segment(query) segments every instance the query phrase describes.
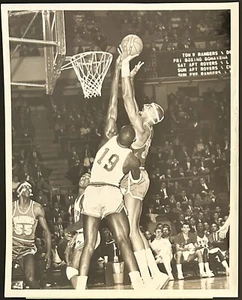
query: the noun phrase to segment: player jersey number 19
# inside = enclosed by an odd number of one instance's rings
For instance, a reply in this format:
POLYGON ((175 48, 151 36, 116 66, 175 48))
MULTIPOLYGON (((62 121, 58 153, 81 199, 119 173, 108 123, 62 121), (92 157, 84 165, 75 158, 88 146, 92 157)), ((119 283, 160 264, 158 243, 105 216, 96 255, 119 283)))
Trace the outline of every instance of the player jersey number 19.
MULTIPOLYGON (((111 154, 107 160, 107 162, 103 167, 108 171, 112 171, 118 162, 119 160, 119 156, 116 154, 112 154, 112 156, 111 154)), ((102 164, 102 162, 105 157, 108 153, 110 149, 109 148, 105 148, 105 150, 101 157, 97 160, 98 164, 102 164)))

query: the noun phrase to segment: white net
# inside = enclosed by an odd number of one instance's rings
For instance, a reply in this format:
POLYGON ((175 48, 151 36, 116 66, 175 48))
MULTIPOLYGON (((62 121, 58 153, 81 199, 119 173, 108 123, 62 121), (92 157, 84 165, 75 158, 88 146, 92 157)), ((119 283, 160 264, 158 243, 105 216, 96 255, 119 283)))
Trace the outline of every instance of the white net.
POLYGON ((102 96, 101 95, 102 84, 113 58, 112 54, 107 52, 97 51, 93 51, 89 52, 86 52, 74 55, 75 56, 70 57, 70 61, 79 80, 81 84, 85 98, 90 98, 98 96, 102 96))

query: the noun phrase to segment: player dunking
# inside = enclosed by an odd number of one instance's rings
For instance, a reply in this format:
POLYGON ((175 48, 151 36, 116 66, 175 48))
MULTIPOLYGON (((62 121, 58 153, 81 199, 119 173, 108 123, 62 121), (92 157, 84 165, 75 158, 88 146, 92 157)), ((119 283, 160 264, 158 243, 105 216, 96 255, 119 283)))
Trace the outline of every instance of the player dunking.
MULTIPOLYGON (((78 271, 80 263, 80 259, 84 244, 83 225, 82 214, 81 216, 82 202, 84 197, 84 193, 86 188, 90 181, 90 173, 86 173, 82 175, 79 181, 79 190, 78 195, 74 203, 74 224, 67 227, 64 231, 66 235, 73 232, 76 232, 72 239, 70 239, 67 245, 65 253, 66 258, 67 266, 66 270, 67 278, 71 281, 74 288, 76 287, 76 281, 77 277, 75 275, 79 275, 79 271, 78 271)), ((98 232, 98 236, 95 248, 100 244, 100 235, 98 232)))
POLYGON ((45 257, 46 261, 46 267, 49 268, 50 266, 51 240, 51 235, 46 222, 45 216, 45 212, 42 206, 38 203, 31 200, 32 190, 30 183, 24 181, 19 184, 16 190, 19 199, 13 203, 13 213, 12 218, 13 230, 13 234, 12 259, 18 262, 21 268, 23 269, 27 285, 32 289, 40 288, 39 284, 35 277, 35 271, 34 254, 36 253, 37 249, 35 245, 35 233, 38 222, 42 227, 45 233, 46 245, 46 253, 45 257))
POLYGON ((124 174, 131 172, 134 179, 138 181, 140 177, 139 162, 132 152, 130 147, 135 137, 135 130, 130 126, 126 126, 122 127, 118 135, 116 126, 117 112, 118 82, 120 70, 120 58, 117 58, 115 71, 111 87, 111 92, 103 139, 102 139, 92 167, 90 182, 85 191, 85 196, 83 202, 83 223, 85 240, 80 262, 79 274, 76 287, 77 290, 84 290, 86 286, 91 258, 93 253, 97 237, 99 225, 102 218, 105 218, 120 250, 129 274, 133 288, 138 289, 144 287, 132 249, 129 238, 129 223, 125 212, 123 198, 119 185, 120 181, 124 174))
MULTIPOLYGON (((144 282, 150 282, 151 276, 159 282, 160 282, 160 288, 164 287, 164 286, 170 278, 165 274, 160 272, 156 263, 148 242, 141 231, 139 225, 142 211, 143 201, 149 187, 149 182, 150 182, 147 171, 145 169, 145 163, 153 137, 153 126, 163 120, 164 116, 164 110, 157 103, 145 104, 142 111, 139 111, 135 98, 134 83, 134 77, 143 64, 140 61, 130 73, 129 63, 135 56, 129 55, 122 60, 122 89, 124 104, 126 110, 130 121, 136 133, 136 139, 132 144, 132 148, 141 165, 142 180, 137 183, 132 180, 132 174, 130 173, 124 177, 121 183, 121 189, 124 195, 125 206, 127 208, 130 225, 130 238, 135 256, 144 282)), ((121 56, 124 55, 121 45, 118 50, 121 56)))

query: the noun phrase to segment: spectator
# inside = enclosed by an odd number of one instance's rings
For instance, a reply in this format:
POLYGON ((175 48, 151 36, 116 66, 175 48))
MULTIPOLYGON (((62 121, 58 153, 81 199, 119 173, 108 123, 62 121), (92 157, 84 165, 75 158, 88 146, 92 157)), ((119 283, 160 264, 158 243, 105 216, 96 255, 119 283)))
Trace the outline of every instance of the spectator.
POLYGON ((164 205, 168 204, 168 200, 170 192, 168 188, 167 187, 166 182, 161 182, 160 194, 161 196, 160 202, 163 206, 164 205))
POLYGON ((191 234, 192 233, 196 233, 197 231, 197 223, 194 217, 190 217, 189 221, 190 229, 191 234))
POLYGON ((189 200, 187 196, 186 191, 184 188, 181 192, 180 196, 178 197, 177 198, 180 203, 181 201, 181 206, 184 211, 187 207, 188 205, 188 200, 189 200))
POLYGON ((203 207, 205 204, 205 202, 199 193, 197 194, 196 195, 194 201, 194 206, 198 207, 203 208, 203 207))
MULTIPOLYGON (((185 217, 184 213, 179 213, 177 216, 177 221, 176 219, 174 223, 175 225, 176 233, 180 233, 181 232, 181 228, 182 228, 185 221, 185 217)), ((179 203, 178 201, 177 203, 179 203)))
POLYGON ((210 228, 210 226, 208 222, 204 222, 203 225, 204 223, 204 234, 207 236, 211 233, 210 228))
POLYGON ((199 183, 197 185, 197 191, 200 195, 205 194, 207 194, 208 193, 210 189, 208 185, 203 177, 202 176, 199 180, 199 183))
POLYGON ((107 256, 108 258, 108 262, 113 262, 122 261, 121 255, 116 243, 109 229, 105 227, 101 231, 101 242, 97 249, 96 250, 96 256, 98 257, 102 257, 107 256))
POLYGON ((172 258, 173 258, 171 242, 170 241, 170 229, 169 225, 163 225, 163 229, 156 228, 154 232, 155 237, 153 241, 150 244, 151 248, 153 251, 155 256, 156 262, 158 266, 162 263, 164 264, 165 268, 170 280, 174 280, 174 278, 172 274, 171 263, 172 258))
POLYGON ((154 237, 154 233, 153 235, 149 230, 146 230, 144 233, 145 238, 151 243, 153 241, 155 236, 154 237))
POLYGON ((46 195, 44 194, 42 190, 39 190, 37 195, 35 199, 36 199, 36 201, 40 203, 43 207, 46 207, 49 203, 48 204, 48 199, 46 195))
POLYGON ((50 185, 47 180, 45 180, 43 176, 41 177, 40 177, 36 184, 36 187, 38 191, 41 190, 42 190, 45 195, 46 195, 49 200, 50 198, 50 192, 51 190, 50 185))
POLYGON ((174 195, 170 195, 169 200, 169 205, 172 210, 176 207, 176 203, 175 196, 174 195))
POLYGON ((60 188, 58 187, 55 194, 52 197, 52 201, 53 203, 57 203, 59 208, 65 208, 66 206, 65 198, 63 194, 60 192, 60 188))

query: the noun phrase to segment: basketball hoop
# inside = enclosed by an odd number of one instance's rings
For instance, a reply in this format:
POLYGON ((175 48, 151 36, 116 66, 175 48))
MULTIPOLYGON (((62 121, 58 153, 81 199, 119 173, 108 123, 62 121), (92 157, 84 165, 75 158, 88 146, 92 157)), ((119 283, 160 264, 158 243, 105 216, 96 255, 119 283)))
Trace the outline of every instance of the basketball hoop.
POLYGON ((81 84, 85 98, 89 98, 99 96, 101 96, 101 92, 103 80, 106 75, 112 60, 113 55, 111 53, 100 51, 90 51, 88 52, 80 53, 67 58, 71 61, 62 67, 60 71, 68 69, 73 68, 81 84))

